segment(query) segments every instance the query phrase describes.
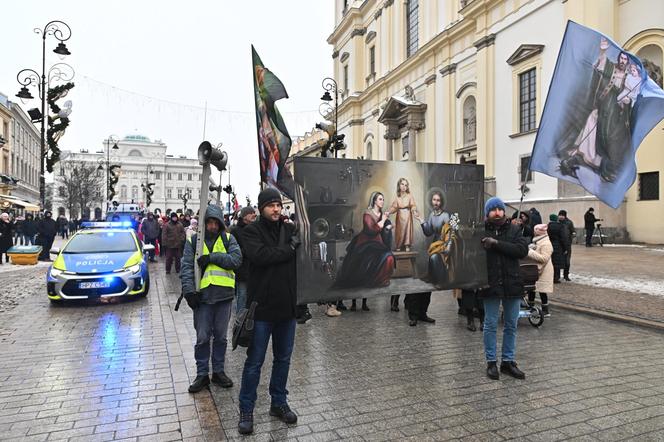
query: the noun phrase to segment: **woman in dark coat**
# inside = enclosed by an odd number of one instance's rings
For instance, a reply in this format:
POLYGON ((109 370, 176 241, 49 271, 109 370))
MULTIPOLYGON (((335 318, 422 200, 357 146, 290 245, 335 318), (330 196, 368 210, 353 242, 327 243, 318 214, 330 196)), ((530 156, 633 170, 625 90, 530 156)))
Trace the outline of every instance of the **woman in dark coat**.
POLYGON ((377 287, 388 286, 395 267, 395 259, 386 241, 391 229, 386 213, 383 212, 384 200, 383 193, 375 192, 371 194, 369 206, 363 217, 363 230, 352 239, 346 250, 347 252, 336 278, 334 288, 371 287, 377 287))
POLYGON ((569 251, 571 244, 569 240, 570 235, 567 228, 564 224, 560 223, 556 214, 551 214, 547 230, 550 241, 553 247, 553 253, 551 259, 554 266, 554 283, 559 283, 561 271, 565 266, 566 260, 566 255, 569 251))
POLYGON ((0 266, 2 263, 2 258, 4 254, 6 258, 6 262, 9 262, 9 257, 6 253, 13 245, 14 227, 10 220, 9 214, 3 212, 0 216, 0 266))

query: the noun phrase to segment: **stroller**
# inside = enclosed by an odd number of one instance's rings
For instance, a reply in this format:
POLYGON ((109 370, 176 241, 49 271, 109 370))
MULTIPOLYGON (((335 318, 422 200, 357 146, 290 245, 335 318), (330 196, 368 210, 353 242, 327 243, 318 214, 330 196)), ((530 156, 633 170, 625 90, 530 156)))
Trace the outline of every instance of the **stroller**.
POLYGON ((522 299, 519 314, 519 318, 528 318, 528 320, 533 327, 540 327, 544 321, 544 315, 540 307, 528 304, 527 297, 528 292, 535 290, 535 285, 538 279, 539 273, 537 264, 530 262, 526 262, 522 261, 520 264, 520 272, 524 285, 524 295, 522 299))

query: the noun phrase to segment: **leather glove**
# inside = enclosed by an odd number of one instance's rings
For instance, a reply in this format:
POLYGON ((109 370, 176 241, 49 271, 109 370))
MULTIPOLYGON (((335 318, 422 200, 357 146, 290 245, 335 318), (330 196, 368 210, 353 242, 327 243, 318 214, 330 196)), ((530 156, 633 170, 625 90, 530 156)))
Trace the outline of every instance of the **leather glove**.
POLYGON ((200 297, 198 293, 193 292, 191 293, 184 294, 184 297, 187 303, 192 310, 193 310, 197 309, 200 305, 200 297))
POLYGON ((489 249, 493 247, 494 245, 498 243, 498 241, 494 238, 490 237, 486 237, 482 239, 482 244, 485 249, 489 249))
POLYGON ((197 260, 199 268, 201 272, 204 272, 210 262, 210 258, 209 255, 202 255, 197 260))

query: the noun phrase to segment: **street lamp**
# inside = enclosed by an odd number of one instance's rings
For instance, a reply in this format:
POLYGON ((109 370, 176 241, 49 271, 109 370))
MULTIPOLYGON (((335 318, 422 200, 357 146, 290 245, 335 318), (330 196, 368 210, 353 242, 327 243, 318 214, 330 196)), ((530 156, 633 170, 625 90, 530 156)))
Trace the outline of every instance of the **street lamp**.
POLYGON ((46 146, 46 104, 51 81, 57 80, 68 81, 72 80, 74 76, 74 69, 66 63, 55 63, 47 72, 46 67, 46 36, 52 36, 59 41, 58 46, 52 51, 62 57, 71 54, 65 43, 71 36, 71 29, 64 21, 55 20, 48 23, 43 29, 35 28, 34 32, 42 36, 42 66, 41 75, 33 69, 22 69, 17 75, 17 80, 21 86, 16 96, 23 101, 34 98, 27 86, 36 86, 41 103, 40 167, 40 205, 43 210, 45 203, 45 172, 46 146))
POLYGON ((111 178, 111 173, 113 173, 115 179, 115 170, 121 167, 118 165, 110 165, 111 161, 110 154, 111 150, 120 150, 117 144, 119 140, 116 135, 109 135, 105 141, 106 149, 106 161, 102 157, 98 161, 98 165, 97 170, 99 171, 106 170, 106 199, 106 211, 108 211, 110 201, 114 195, 112 191, 111 178))
POLYGON ((328 132, 329 141, 326 145, 322 146, 322 156, 326 156, 326 152, 329 148, 333 150, 336 159, 338 155, 338 150, 346 149, 343 141, 345 134, 338 134, 337 130, 338 124, 338 84, 333 78, 327 77, 322 81, 322 86, 325 91, 321 98, 322 102, 319 107, 319 112, 321 116, 333 124, 328 124, 323 123, 315 124, 317 128, 328 132), (331 92, 335 94, 333 99, 331 92))

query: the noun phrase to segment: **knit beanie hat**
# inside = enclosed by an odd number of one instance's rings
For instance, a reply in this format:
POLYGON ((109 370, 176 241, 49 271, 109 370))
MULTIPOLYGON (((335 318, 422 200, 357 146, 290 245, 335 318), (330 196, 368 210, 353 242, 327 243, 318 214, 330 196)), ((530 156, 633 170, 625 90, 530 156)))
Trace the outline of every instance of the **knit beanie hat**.
POLYGON ((282 203, 281 195, 279 191, 273 188, 268 187, 260 192, 258 199, 258 208, 260 212, 267 205, 271 203, 277 202, 282 203))
POLYGON ((506 207, 504 203, 500 198, 496 197, 491 197, 485 204, 484 209, 485 217, 488 217, 490 211, 494 209, 499 208, 503 210, 503 212, 506 208, 506 207))
POLYGON ((239 213, 239 218, 243 218, 248 215, 256 212, 254 208, 249 206, 246 206, 242 208, 239 213))
POLYGON ((554 214, 550 214, 549 219, 552 222, 557 222, 558 220, 558 215, 554 214))
POLYGON ((543 235, 547 233, 548 229, 548 225, 546 224, 539 224, 534 227, 534 233, 537 235, 543 235))

